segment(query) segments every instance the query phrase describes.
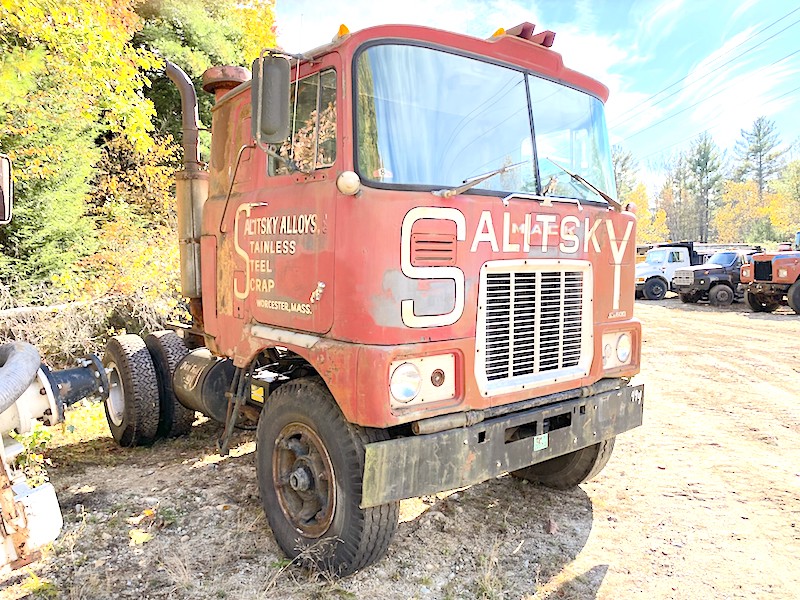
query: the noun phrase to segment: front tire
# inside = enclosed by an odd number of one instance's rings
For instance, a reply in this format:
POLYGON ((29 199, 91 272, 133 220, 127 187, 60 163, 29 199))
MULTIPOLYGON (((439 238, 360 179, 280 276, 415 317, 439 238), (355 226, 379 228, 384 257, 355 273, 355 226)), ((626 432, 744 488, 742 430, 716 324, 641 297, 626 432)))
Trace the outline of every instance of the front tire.
POLYGON ((109 396, 104 405, 107 419, 112 436, 120 446, 129 447, 151 444, 157 437, 159 422, 159 395, 156 374, 152 359, 143 340, 137 335, 128 334, 112 337, 108 342, 102 363, 108 372, 109 386, 109 396))
POLYGON ((712 305, 717 306, 727 306, 733 303, 734 293, 732 289, 726 285, 722 284, 718 284, 712 288, 709 294, 709 300, 712 305))
POLYGON ((376 561, 384 555, 398 525, 399 503, 395 502, 365 509, 361 508, 365 444, 389 438, 385 431, 360 427, 347 422, 329 392, 320 380, 301 378, 284 384, 268 397, 259 420, 257 435, 257 470, 261 500, 276 541, 288 557, 338 576, 348 575, 376 561))
POLYGON ((645 283, 643 291, 646 299, 651 300, 662 300, 666 295, 668 287, 665 281, 657 277, 655 277, 650 279, 645 283))
POLYGON ((613 450, 615 438, 613 437, 600 443, 512 472, 511 475, 555 489, 564 490, 573 488, 597 475, 607 464, 613 450))
POLYGON ((745 293, 745 301, 753 312, 773 312, 778 308, 779 303, 765 296, 751 292, 748 289, 745 293))
POLYGON ((790 307, 796 314, 800 314, 800 279, 791 285, 787 293, 787 297, 788 303, 790 307))

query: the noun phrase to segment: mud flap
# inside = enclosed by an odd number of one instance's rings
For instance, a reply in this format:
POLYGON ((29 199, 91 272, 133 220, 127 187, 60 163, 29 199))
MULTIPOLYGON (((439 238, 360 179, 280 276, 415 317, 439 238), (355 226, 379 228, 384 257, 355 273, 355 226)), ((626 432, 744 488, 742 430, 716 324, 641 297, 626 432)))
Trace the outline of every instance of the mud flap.
POLYGON ((482 422, 474 426, 449 430, 437 433, 396 439, 368 444, 366 450, 362 502, 362 508, 479 483, 496 476, 572 452, 610 438, 641 425, 643 416, 643 386, 639 385, 510 414, 482 422))

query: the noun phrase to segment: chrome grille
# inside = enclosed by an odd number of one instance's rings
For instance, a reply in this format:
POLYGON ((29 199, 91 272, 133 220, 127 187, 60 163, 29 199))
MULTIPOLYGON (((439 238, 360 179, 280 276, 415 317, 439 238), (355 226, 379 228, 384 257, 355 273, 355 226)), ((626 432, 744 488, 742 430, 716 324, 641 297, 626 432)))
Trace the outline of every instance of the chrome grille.
POLYGON ((672 282, 676 285, 691 285, 694 281, 694 272, 685 270, 677 270, 672 282))
POLYGON ((501 270, 494 268, 485 274, 483 302, 479 310, 479 325, 484 327, 478 343, 483 345, 483 373, 488 384, 508 380, 519 380, 542 374, 556 377, 569 371, 572 378, 582 375, 575 370, 588 352, 586 342, 591 330, 591 315, 584 315, 587 268, 542 270, 541 266, 525 265, 521 268, 501 270))

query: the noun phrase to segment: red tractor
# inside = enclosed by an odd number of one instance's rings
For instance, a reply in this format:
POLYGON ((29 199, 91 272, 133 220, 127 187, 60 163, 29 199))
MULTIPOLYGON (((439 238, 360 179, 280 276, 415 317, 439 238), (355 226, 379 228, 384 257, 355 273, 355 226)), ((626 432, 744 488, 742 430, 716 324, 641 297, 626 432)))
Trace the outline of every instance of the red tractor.
POLYGON ((629 385, 640 364, 641 326, 633 316, 636 218, 609 195, 615 188, 603 106, 608 90, 599 82, 565 67, 551 47, 555 35, 526 23, 484 40, 417 26, 381 26, 350 34, 344 30, 330 43, 299 56, 266 50, 249 71, 238 67, 214 67, 204 74, 204 89, 215 94, 210 165, 202 170, 197 149, 197 104, 192 84, 181 70, 170 64, 167 73, 182 91, 185 159, 177 180, 183 294, 189 299, 193 322, 179 333, 161 332, 144 339, 129 335, 111 340, 105 357, 112 389, 106 406, 113 437, 124 446, 149 443, 158 437, 188 431, 195 410, 225 424, 219 445, 225 453, 234 426, 257 422, 257 467, 261 499, 276 540, 286 553, 344 576, 382 557, 397 526, 399 500, 477 483, 505 473, 561 489, 573 487, 597 474, 608 461, 617 435, 642 424, 643 387, 629 385))

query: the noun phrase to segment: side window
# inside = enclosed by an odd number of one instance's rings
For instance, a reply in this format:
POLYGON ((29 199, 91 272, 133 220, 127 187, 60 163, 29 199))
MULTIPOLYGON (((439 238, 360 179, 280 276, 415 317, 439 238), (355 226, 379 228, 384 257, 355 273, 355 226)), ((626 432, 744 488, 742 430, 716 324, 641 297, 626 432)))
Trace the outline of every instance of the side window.
POLYGON ((670 252, 669 261, 667 261, 671 263, 676 262, 681 262, 680 253, 676 251, 670 252))
MULTIPOLYGON (((331 69, 307 77, 291 85, 290 101, 294 107, 296 97, 296 112, 289 110, 293 116, 291 136, 281 144, 277 150, 280 155, 295 162, 301 170, 305 171, 332 166, 336 157, 336 72, 331 69)), ((287 166, 282 162, 274 158, 269 159, 269 175, 281 175, 289 173, 287 166)))

